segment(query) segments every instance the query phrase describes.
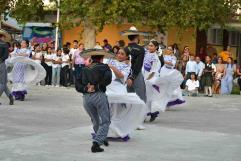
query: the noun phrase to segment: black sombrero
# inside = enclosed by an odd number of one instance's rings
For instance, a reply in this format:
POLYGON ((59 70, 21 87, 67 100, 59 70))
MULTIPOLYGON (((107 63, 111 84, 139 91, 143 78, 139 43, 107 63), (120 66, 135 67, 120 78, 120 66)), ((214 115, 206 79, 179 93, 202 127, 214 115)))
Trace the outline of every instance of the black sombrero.
POLYGON ((120 35, 124 36, 135 35, 141 35, 145 36, 146 34, 146 32, 142 32, 137 30, 136 27, 132 26, 132 28, 131 26, 129 30, 125 30, 121 32, 120 31, 120 35))

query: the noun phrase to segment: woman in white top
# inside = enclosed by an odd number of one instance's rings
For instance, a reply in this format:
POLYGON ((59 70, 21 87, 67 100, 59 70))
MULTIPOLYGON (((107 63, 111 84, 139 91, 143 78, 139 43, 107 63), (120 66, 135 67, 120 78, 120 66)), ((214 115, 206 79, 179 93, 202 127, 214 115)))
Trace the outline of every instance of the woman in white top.
POLYGON ((142 73, 143 73, 146 86, 146 90, 147 102, 148 111, 147 115, 150 116, 151 116, 150 121, 151 122, 155 120, 161 110, 160 107, 160 102, 154 97, 152 96, 158 94, 159 92, 156 85, 151 83, 150 82, 156 78, 154 77, 158 77, 161 67, 161 63, 159 59, 158 54, 159 43, 155 40, 151 40, 148 46, 148 49, 145 55, 143 65, 142 73))
POLYGON ((53 65, 52 63, 52 86, 59 87, 60 85, 60 75, 61 71, 62 57, 62 50, 60 49, 58 49, 56 54, 53 54, 52 61, 53 65))
POLYGON ((130 72, 130 65, 128 64, 129 60, 129 56, 125 53, 123 49, 120 49, 116 57, 116 60, 110 60, 107 62, 113 73, 112 76, 112 82, 107 88, 106 94, 107 94, 110 107, 111 115, 111 123, 108 135, 111 138, 120 139, 124 141, 128 140, 130 135, 144 120, 146 112, 146 106, 144 102, 134 93, 128 93, 126 87, 125 83, 128 76, 130 72))
POLYGON ((46 54, 44 55, 44 59, 47 66, 46 65, 45 71, 46 69, 46 73, 45 82, 46 86, 50 86, 52 83, 52 66, 53 62, 52 64, 53 60, 53 51, 51 47, 48 47, 47 50, 46 54))
POLYGON ((186 90, 188 94, 188 96, 197 96, 198 94, 199 82, 196 78, 196 74, 195 73, 191 73, 190 76, 191 78, 187 80, 186 85, 186 90))
POLYGON ((67 87, 69 83, 70 66, 70 61, 69 50, 68 48, 64 48, 63 51, 62 57, 62 61, 61 76, 61 84, 65 87, 67 87))
POLYGON ((182 92, 180 88, 180 86, 183 80, 183 77, 181 73, 175 69, 174 68, 176 64, 176 60, 177 60, 173 53, 172 47, 168 47, 164 54, 164 66, 162 67, 158 77, 155 77, 148 82, 151 83, 153 87, 155 87, 158 92, 152 95, 154 99, 158 100, 161 111, 165 111, 167 107, 170 107, 176 105, 181 104, 185 102, 182 96, 182 92))
POLYGON ((43 59, 43 55, 41 51, 41 48, 39 44, 35 44, 37 45, 34 45, 34 52, 32 52, 32 58, 36 63, 41 64, 41 62, 43 59))

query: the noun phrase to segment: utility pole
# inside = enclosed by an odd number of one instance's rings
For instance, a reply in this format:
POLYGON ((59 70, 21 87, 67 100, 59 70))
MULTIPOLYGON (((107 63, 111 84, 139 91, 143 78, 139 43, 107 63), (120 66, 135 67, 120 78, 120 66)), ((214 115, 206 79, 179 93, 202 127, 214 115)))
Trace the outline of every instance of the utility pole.
POLYGON ((56 27, 55 42, 55 52, 57 49, 59 44, 58 39, 59 25, 60 10, 60 0, 57 0, 57 14, 56 27))

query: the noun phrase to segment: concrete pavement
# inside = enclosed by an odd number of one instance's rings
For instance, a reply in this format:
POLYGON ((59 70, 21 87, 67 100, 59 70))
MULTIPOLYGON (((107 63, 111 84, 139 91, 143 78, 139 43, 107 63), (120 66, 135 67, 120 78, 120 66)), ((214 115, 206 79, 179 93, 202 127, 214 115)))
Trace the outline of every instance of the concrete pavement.
POLYGON ((0 161, 102 161, 133 161, 137 160, 142 161, 241 161, 241 96, 217 96, 213 98, 198 97, 196 98, 187 98, 187 103, 172 110, 164 113, 152 124, 149 123, 145 124, 146 130, 133 132, 131 141, 126 143, 120 142, 111 142, 109 147, 104 149, 107 152, 100 154, 92 154, 90 151, 91 142, 90 133, 90 121, 82 107, 82 100, 81 95, 75 92, 74 89, 37 87, 33 87, 29 92, 26 102, 16 102, 16 106, 8 106, 6 97, 0 99, 3 104, 0 108, 0 161))

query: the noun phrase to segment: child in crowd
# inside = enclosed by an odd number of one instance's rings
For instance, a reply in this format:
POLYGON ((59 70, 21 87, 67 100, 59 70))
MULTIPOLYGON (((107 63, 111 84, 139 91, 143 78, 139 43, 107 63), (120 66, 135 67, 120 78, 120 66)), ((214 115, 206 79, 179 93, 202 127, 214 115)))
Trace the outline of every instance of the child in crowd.
POLYGON ((191 78, 187 80, 186 85, 186 91, 189 97, 190 96, 197 96, 198 94, 199 82, 196 78, 196 77, 195 73, 191 73, 190 78, 191 76, 191 78))
POLYGON ((46 69, 46 72, 45 85, 48 86, 52 84, 52 66, 53 62, 51 61, 53 61, 52 57, 53 57, 52 49, 53 48, 49 47, 47 49, 46 55, 45 53, 44 58, 46 65, 47 65, 45 69, 46 69))
POLYGON ((206 60, 205 65, 203 72, 203 81, 205 92, 205 96, 213 97, 212 96, 212 87, 213 79, 213 75, 216 71, 216 69, 215 65, 211 62, 211 58, 210 56, 206 56, 206 60))
POLYGON ((69 82, 70 65, 70 61, 69 50, 68 48, 64 48, 63 50, 62 61, 61 77, 61 84, 65 87, 67 87, 69 82))
POLYGON ((60 85, 60 74, 61 70, 62 58, 62 51, 61 49, 57 49, 57 50, 56 54, 53 54, 52 61, 53 59, 52 63, 53 61, 52 68, 52 86, 59 87, 60 85))
POLYGON ((41 64, 41 63, 43 56, 42 51, 41 53, 41 48, 39 44, 35 44, 37 45, 34 45, 34 51, 32 53, 32 58, 36 63, 41 64))

